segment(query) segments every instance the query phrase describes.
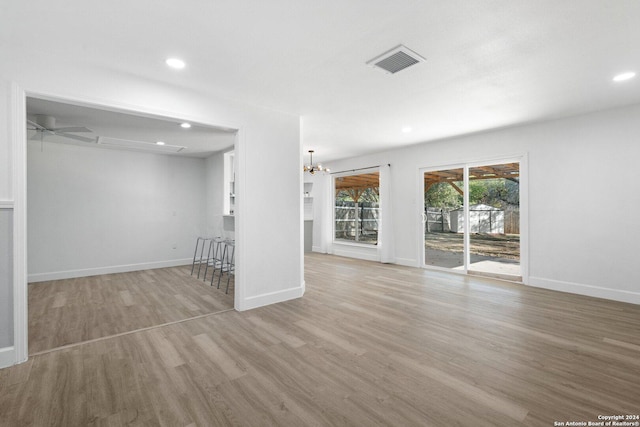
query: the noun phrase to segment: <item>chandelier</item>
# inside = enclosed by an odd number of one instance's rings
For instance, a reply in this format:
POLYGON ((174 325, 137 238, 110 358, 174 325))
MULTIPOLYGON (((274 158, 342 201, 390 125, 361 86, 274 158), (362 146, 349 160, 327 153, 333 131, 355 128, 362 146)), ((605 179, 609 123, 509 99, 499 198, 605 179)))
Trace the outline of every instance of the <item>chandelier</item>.
POLYGON ((324 167, 320 164, 314 165, 313 162, 313 156, 314 150, 309 150, 310 156, 310 164, 303 167, 303 172, 308 172, 313 175, 317 172, 327 172, 331 171, 329 169, 324 167))

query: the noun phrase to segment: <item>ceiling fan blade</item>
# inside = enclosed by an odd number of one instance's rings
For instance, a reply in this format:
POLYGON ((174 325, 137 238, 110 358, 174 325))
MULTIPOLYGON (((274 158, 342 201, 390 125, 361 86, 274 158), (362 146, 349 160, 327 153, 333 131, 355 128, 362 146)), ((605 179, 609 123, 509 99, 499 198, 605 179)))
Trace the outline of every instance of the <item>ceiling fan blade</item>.
POLYGON ((41 132, 37 131, 36 131, 33 136, 28 139, 34 141, 36 140, 40 140, 41 138, 41 132))
POLYGON ((34 126, 35 129, 44 130, 46 130, 47 129, 37 123, 27 119, 27 123, 33 126, 34 126))
POLYGON ((72 139, 85 142, 95 142, 97 138, 90 138, 81 136, 73 135, 61 132, 54 132, 56 136, 57 135, 66 138, 72 139))
POLYGON ((61 127, 63 128, 59 128, 49 129, 55 132, 93 132, 93 131, 85 127, 61 127))

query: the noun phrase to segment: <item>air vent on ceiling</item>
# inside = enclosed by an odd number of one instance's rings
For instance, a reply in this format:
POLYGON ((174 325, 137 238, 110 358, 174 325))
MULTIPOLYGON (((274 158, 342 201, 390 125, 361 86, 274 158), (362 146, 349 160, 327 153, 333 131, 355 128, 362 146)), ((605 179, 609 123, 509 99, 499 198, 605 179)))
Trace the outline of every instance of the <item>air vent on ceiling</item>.
POLYGON ((186 148, 183 146, 167 145, 169 144, 160 145, 153 143, 129 140, 100 136, 97 142, 98 144, 107 146, 123 148, 158 152, 169 153, 171 152, 176 153, 181 151, 186 148))
POLYGON ((426 60, 422 56, 402 45, 400 45, 367 62, 367 64, 383 71, 389 74, 393 74, 426 60))

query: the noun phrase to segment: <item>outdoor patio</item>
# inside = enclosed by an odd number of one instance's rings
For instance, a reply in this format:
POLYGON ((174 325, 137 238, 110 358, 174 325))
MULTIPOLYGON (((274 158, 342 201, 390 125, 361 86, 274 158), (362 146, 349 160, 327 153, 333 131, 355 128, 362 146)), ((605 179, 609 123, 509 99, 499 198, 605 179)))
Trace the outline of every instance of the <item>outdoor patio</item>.
MULTIPOLYGON (((470 260, 471 264, 469 269, 478 272, 519 277, 521 275, 519 258, 520 248, 520 236, 512 234, 499 235, 495 234, 471 234, 470 239, 470 260)), ((463 255, 464 235, 460 233, 440 232, 425 233, 425 264, 435 266, 462 270, 464 266, 463 255)))

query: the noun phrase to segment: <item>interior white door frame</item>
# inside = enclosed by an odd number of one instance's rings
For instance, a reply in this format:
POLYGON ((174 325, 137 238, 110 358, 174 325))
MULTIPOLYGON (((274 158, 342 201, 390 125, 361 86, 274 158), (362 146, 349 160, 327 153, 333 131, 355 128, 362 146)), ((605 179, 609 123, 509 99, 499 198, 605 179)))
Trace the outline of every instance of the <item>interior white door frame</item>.
POLYGON ((27 200, 26 183, 26 91, 15 83, 11 83, 11 90, 10 131, 12 154, 12 172, 14 209, 13 216, 13 289, 14 363, 21 363, 26 361, 28 357, 27 265, 27 242, 26 223, 27 219, 26 204, 27 200))
MULTIPOLYGON (((28 299, 27 276, 27 211, 26 164, 27 160, 26 149, 26 96, 53 101, 70 103, 72 104, 164 119, 171 119, 215 127, 224 127, 230 129, 237 129, 236 142, 236 161, 239 166, 236 176, 240 187, 244 186, 242 162, 244 157, 244 136, 243 127, 236 123, 210 123, 200 117, 191 117, 179 112, 155 110, 144 106, 120 103, 109 100, 84 98, 57 93, 49 93, 28 89, 12 81, 11 86, 10 131, 11 145, 13 156, 12 161, 13 199, 14 203, 13 224, 13 296, 14 330, 14 358, 16 364, 24 362, 28 359, 28 299)), ((238 243, 235 256, 237 265, 242 265, 244 254, 242 241, 245 235, 241 232, 242 220, 242 198, 238 198, 236 209, 236 239, 238 243)), ((240 309, 244 295, 244 276, 240 267, 235 278, 235 308, 240 309)))

